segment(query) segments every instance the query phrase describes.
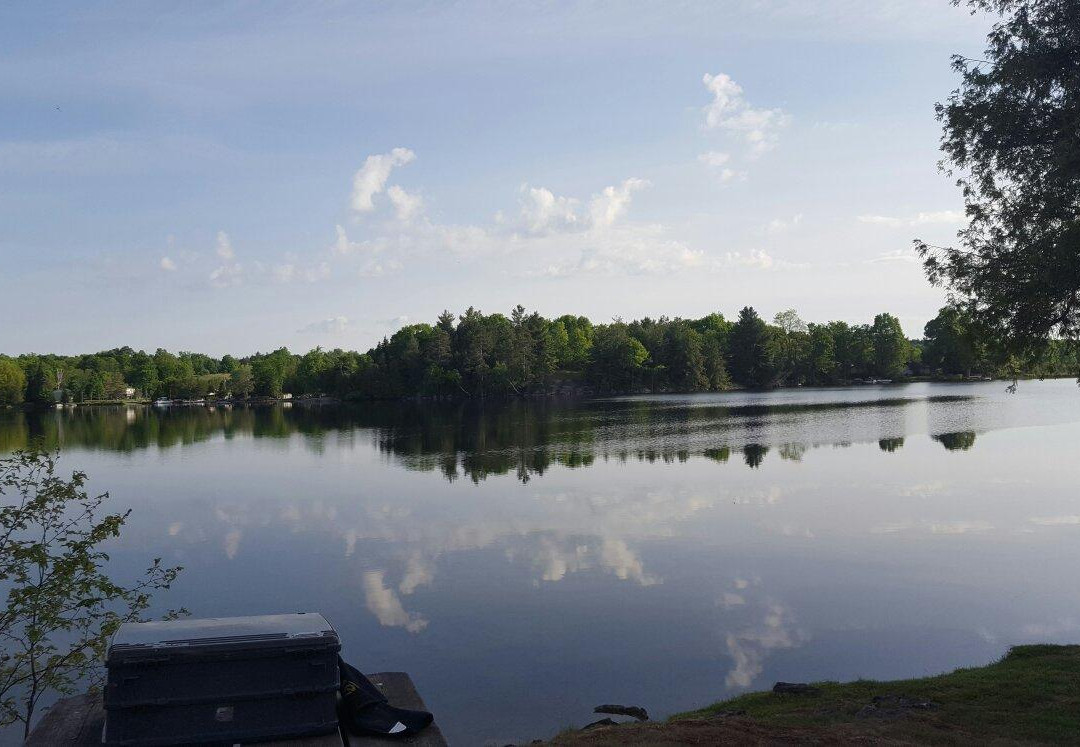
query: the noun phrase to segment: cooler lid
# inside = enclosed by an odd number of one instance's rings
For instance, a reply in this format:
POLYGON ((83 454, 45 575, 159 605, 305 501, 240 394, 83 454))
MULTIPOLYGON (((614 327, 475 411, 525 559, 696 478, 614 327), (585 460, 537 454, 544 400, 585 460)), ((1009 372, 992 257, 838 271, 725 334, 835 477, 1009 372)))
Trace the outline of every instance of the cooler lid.
POLYGON ((118 628, 111 641, 108 658, 112 659, 114 654, 133 651, 196 649, 221 646, 238 647, 265 642, 284 641, 299 643, 306 641, 315 642, 319 639, 337 642, 337 635, 330 623, 319 612, 299 613, 238 617, 211 618, 125 623, 118 628))

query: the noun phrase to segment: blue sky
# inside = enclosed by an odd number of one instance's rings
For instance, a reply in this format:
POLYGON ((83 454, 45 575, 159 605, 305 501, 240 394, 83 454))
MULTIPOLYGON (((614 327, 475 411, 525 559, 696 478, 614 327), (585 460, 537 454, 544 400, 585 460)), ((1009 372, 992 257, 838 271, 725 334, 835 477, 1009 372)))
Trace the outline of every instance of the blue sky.
POLYGON ((0 11, 0 329, 0 352, 84 352, 121 345, 243 353, 283 346, 366 348, 404 322, 428 321, 445 308, 507 312, 517 302, 548 315, 576 312, 603 322, 615 316, 733 314, 749 303, 767 317, 792 306, 808 321, 869 321, 879 310, 896 313, 911 336, 935 313, 943 293, 928 286, 909 249, 913 237, 948 243, 964 220, 958 191, 937 169, 939 128, 932 107, 955 87, 949 54, 979 55, 991 18, 970 15, 942 0, 748 0, 744 2, 433 3, 9 4, 0 11))

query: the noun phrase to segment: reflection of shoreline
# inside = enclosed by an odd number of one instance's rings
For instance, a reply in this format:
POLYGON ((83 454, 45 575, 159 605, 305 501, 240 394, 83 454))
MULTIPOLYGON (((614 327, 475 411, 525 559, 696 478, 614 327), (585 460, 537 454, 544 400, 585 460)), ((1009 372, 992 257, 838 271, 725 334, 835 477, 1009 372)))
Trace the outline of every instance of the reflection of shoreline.
MULTIPOLYGON (((451 482, 463 475, 475 483, 494 475, 515 474, 523 483, 556 465, 568 468, 588 467, 599 460, 673 463, 700 456, 723 464, 733 452, 742 454, 745 465, 757 469, 774 448, 782 460, 798 462, 813 448, 877 442, 881 451, 896 452, 913 429, 905 419, 930 409, 967 406, 976 399, 965 395, 818 402, 737 403, 689 402, 685 399, 584 401, 555 407, 551 403, 517 402, 485 407, 470 403, 403 403, 350 406, 189 408, 161 411, 150 408, 101 408, 16 415, 0 421, 0 452, 9 452, 39 440, 45 447, 126 452, 155 448, 164 449, 207 442, 217 438, 289 439, 300 435, 306 448, 319 453, 327 437, 365 440, 412 471, 440 471, 451 482)), ((967 430, 932 435, 949 450, 968 450, 975 444, 975 431, 967 430)))

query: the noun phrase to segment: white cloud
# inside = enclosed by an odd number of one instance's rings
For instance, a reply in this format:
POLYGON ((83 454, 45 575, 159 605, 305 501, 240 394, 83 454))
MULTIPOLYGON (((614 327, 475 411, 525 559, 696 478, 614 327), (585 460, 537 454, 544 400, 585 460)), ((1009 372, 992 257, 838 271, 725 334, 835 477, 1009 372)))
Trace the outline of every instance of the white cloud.
POLYGON ((591 223, 594 228, 610 227, 626 210, 630 202, 633 193, 649 186, 649 181, 638 178, 625 179, 620 186, 608 186, 599 194, 593 196, 590 205, 590 211, 591 223))
POLYGON ((738 633, 733 633, 726 636, 727 649, 734 662, 734 667, 728 672, 724 683, 729 687, 750 687, 757 676, 762 673, 765 659, 770 651, 797 647, 804 638, 800 631, 791 629, 788 610, 778 604, 771 604, 761 623, 738 633))
POLYGON ((886 263, 894 263, 898 262, 905 263, 919 263, 921 260, 912 248, 908 247, 889 251, 865 261, 869 264, 886 263))
POLYGON ((400 599, 394 591, 386 586, 383 571, 369 571, 364 573, 363 584, 366 606, 375 616, 381 625, 389 627, 402 627, 412 633, 418 633, 428 626, 428 621, 421 616, 409 613, 404 608, 400 599))
POLYGON ((721 182, 727 182, 737 179, 746 179, 746 172, 734 169, 726 165, 730 162, 730 154, 717 151, 707 151, 698 156, 699 161, 709 167, 714 172, 721 182))
POLYGON ((967 217, 963 211, 945 210, 946 211, 926 212, 920 212, 910 221, 910 225, 914 226, 932 224, 954 224, 959 225, 967 222, 967 217))
POLYGON ((543 236, 548 234, 584 231, 602 231, 610 228, 627 212, 633 193, 650 186, 646 179, 631 177, 616 185, 608 185, 590 199, 587 213, 583 214, 581 210, 581 202, 575 198, 556 195, 546 187, 535 187, 525 184, 519 190, 520 228, 524 233, 536 236, 543 236))
POLYGON ((703 76, 703 84, 713 96, 713 101, 704 108, 706 128, 725 130, 741 137, 749 148, 749 157, 755 157, 775 147, 779 137, 779 131, 789 124, 791 118, 781 108, 765 109, 752 107, 744 97, 742 87, 729 76, 723 73, 714 75, 707 73, 703 76))
POLYGON ((904 224, 904 220, 895 217, 878 215, 861 215, 856 218, 861 223, 875 225, 882 225, 892 227, 898 227, 904 224))
POLYGON ((350 329, 353 325, 352 320, 345 316, 336 316, 308 324, 298 330, 299 334, 332 334, 330 335, 342 334, 350 329))
POLYGON ((722 167, 730 161, 730 154, 717 151, 708 151, 698 155, 698 160, 705 165, 712 167, 722 167))
POLYGON ((392 185, 387 190, 387 194, 395 210, 396 217, 401 221, 406 222, 412 219, 420 210, 422 206, 422 198, 417 194, 413 194, 409 193, 397 185, 392 185))
MULTIPOLYGON (((587 203, 569 196, 559 196, 546 187, 523 184, 518 192, 519 214, 511 223, 498 214, 494 226, 440 224, 419 213, 420 198, 392 185, 385 191, 403 220, 376 225, 360 240, 351 239, 344 225, 335 225, 335 239, 327 249, 328 261, 311 261, 288 254, 281 263, 266 266, 256 262, 249 277, 270 279, 277 283, 314 282, 341 272, 363 278, 379 277, 399 271, 411 258, 439 259, 448 255, 467 260, 482 257, 505 257, 512 273, 525 277, 559 277, 582 274, 670 274, 697 268, 709 273, 738 268, 771 269, 797 267, 792 263, 777 260, 763 251, 711 255, 671 236, 663 224, 625 221, 634 194, 650 185, 646 179, 632 177, 598 191, 587 203)), ((218 287, 241 282, 240 265, 231 260, 214 272, 212 280, 218 287)), ((393 154, 375 163, 380 167, 394 161, 393 154)), ((793 225, 802 218, 796 215, 785 223, 793 225)))
POLYGON ((312 283, 328 278, 331 274, 330 263, 321 261, 305 268, 292 261, 274 265, 270 269, 270 274, 275 282, 285 284, 297 281, 312 283))
POLYGON ((350 203, 353 210, 359 212, 371 212, 374 208, 373 196, 382 192, 391 173, 395 167, 407 164, 416 158, 415 153, 407 148, 395 148, 389 153, 368 156, 360 169, 354 175, 352 193, 350 203))
POLYGON ((216 239, 216 254, 222 259, 228 261, 235 259, 235 253, 231 244, 231 241, 227 233, 223 231, 218 231, 216 239))
POLYGON ((573 230, 584 226, 584 222, 578 214, 579 202, 575 199, 556 195, 545 187, 531 187, 524 183, 520 190, 520 213, 525 228, 529 233, 542 234, 551 231, 573 230))
POLYGON ((240 285, 243 280, 243 270, 241 265, 235 261, 235 253, 228 235, 225 231, 218 231, 216 239, 216 254, 222 260, 222 264, 212 271, 209 276, 210 283, 215 287, 222 288, 240 285))
POLYGON ((600 551, 600 564, 621 580, 631 580, 642 586, 650 586, 660 583, 659 579, 646 573, 642 561, 624 540, 605 538, 602 543, 600 551))
POLYGON ((667 237, 663 226, 652 224, 644 225, 610 226, 600 231, 592 231, 581 235, 572 241, 567 237, 561 237, 557 244, 550 240, 539 239, 532 242, 530 253, 540 256, 549 256, 557 252, 565 253, 569 249, 576 250, 577 258, 548 262, 539 269, 527 274, 554 277, 562 277, 581 274, 615 275, 620 274, 669 274, 690 268, 704 266, 706 259, 704 252, 692 249, 680 241, 667 237))
POLYGON ((335 226, 336 232, 336 239, 334 243, 331 247, 331 252, 336 255, 343 256, 356 252, 361 248, 361 244, 350 242, 344 227, 339 224, 335 226))
POLYGON ((335 258, 345 258, 355 255, 363 258, 359 265, 353 265, 356 276, 361 278, 380 277, 402 269, 402 262, 396 255, 402 256, 434 247, 434 242, 426 242, 421 238, 431 225, 425 222, 422 226, 410 225, 400 226, 394 235, 385 235, 362 241, 351 241, 342 225, 336 225, 336 239, 329 249, 335 258))
POLYGON ((640 559, 623 539, 603 538, 598 545, 560 541, 558 537, 546 536, 540 539, 539 545, 532 557, 533 562, 540 572, 540 581, 555 582, 563 580, 567 575, 598 567, 614 575, 621 580, 634 582, 641 586, 650 586, 661 583, 661 580, 647 573, 640 559))
POLYGON ((412 594, 419 586, 432 584, 434 577, 434 570, 419 552, 414 552, 409 558, 406 565, 405 573, 398 587, 401 593, 407 595, 412 594))
POLYGON ((1067 526, 1080 525, 1080 515, 1061 515, 1063 516, 1041 517, 1034 517, 1029 519, 1029 522, 1041 526, 1067 526))
POLYGON ((211 272, 209 276, 209 280, 214 287, 223 288, 240 285, 243 281, 242 276, 242 267, 238 264, 222 265, 211 272))
POLYGON ((723 264, 729 267, 748 267, 762 269, 770 269, 775 265, 775 261, 772 256, 763 250, 752 250, 747 254, 743 254, 739 252, 729 252, 725 254, 722 260, 723 264))
POLYGON ((931 534, 953 535, 988 532, 994 528, 992 524, 984 521, 956 521, 952 522, 931 523, 930 530, 931 534))
POLYGON ((745 254, 739 251, 727 252, 712 262, 712 270, 717 271, 741 268, 763 270, 779 270, 804 269, 809 267, 809 263, 798 263, 776 258, 763 250, 751 250, 745 254))
POLYGON ((172 259, 167 256, 161 258, 160 263, 160 268, 165 271, 170 272, 176 271, 177 267, 176 263, 172 259))
POLYGON ((897 491, 898 495, 905 497, 911 497, 928 498, 948 494, 950 490, 949 484, 943 481, 932 481, 934 482, 919 483, 902 487, 897 491))
POLYGON ((225 535, 223 544, 226 557, 230 560, 234 560, 238 553, 243 534, 243 530, 239 529, 233 529, 225 535))
POLYGON ((357 275, 362 278, 367 278, 380 277, 400 271, 404 267, 400 261, 393 259, 388 259, 384 260, 371 260, 363 264, 357 271, 357 275))
POLYGON ((960 225, 967 222, 967 218, 963 211, 946 210, 942 211, 921 212, 912 217, 904 218, 892 216, 871 214, 858 216, 857 219, 860 223, 885 226, 895 228, 903 226, 915 226, 949 224, 960 225))
POLYGON ((766 227, 766 233, 773 235, 783 233, 801 223, 803 218, 803 214, 799 213, 788 219, 773 219, 766 227))

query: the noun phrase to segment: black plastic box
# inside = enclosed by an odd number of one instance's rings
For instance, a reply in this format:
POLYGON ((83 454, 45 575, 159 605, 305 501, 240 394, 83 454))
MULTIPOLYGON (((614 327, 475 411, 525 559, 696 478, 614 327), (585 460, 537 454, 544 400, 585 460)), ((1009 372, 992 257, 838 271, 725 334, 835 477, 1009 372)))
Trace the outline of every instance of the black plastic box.
POLYGON ((156 745, 182 743, 246 741, 305 736, 330 732, 337 728, 336 697, 339 681, 337 657, 341 644, 332 626, 318 612, 247 617, 198 619, 124 624, 117 630, 107 653, 107 679, 104 695, 106 718, 104 742, 111 745, 156 745))

